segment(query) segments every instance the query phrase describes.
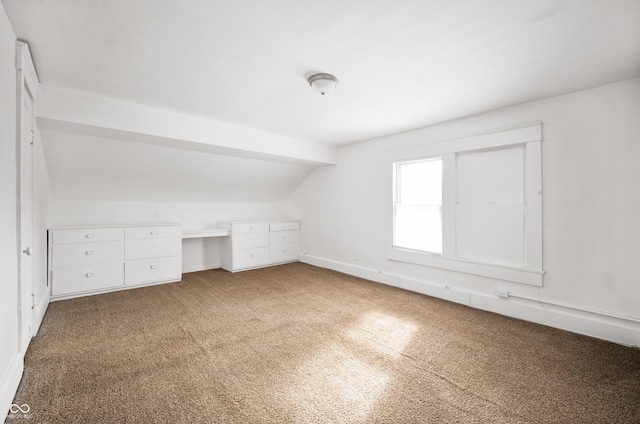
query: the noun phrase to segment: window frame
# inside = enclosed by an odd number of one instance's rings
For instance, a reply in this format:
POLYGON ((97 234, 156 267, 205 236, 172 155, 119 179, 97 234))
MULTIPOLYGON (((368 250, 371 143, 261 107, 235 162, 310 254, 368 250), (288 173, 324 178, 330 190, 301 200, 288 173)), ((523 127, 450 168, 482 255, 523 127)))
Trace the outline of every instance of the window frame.
POLYGON ((542 125, 541 121, 498 129, 470 136, 388 151, 388 164, 392 174, 389 205, 388 230, 386 258, 390 260, 415 264, 515 282, 535 286, 542 286, 544 271, 542 261, 542 185, 541 178, 542 170, 541 157, 542 125), (458 258, 456 252, 456 154, 460 153, 495 149, 518 145, 524 146, 525 152, 525 179, 524 266, 518 267, 486 263, 458 258), (431 253, 399 248, 393 245, 395 220, 395 163, 424 160, 441 156, 443 169, 442 214, 442 254, 431 253))

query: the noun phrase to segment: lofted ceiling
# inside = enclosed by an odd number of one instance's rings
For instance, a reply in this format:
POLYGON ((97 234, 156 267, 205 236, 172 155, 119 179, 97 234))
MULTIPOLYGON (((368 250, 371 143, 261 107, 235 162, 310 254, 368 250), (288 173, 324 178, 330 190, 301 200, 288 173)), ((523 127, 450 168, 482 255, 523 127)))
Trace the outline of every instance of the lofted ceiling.
POLYGON ((279 202, 286 200, 290 194, 313 169, 308 166, 201 152, 190 150, 144 143, 133 143, 121 140, 53 129, 45 126, 41 130, 49 174, 56 199, 67 200, 133 201, 161 202, 169 200, 173 202, 279 202))
POLYGON ((470 115, 640 76, 640 0, 57 0, 1 0, 18 38, 28 43, 41 84, 36 111, 54 198, 80 200, 212 202, 284 201, 315 167, 334 164, 339 146, 470 115), (313 93, 306 80, 314 72, 332 72, 340 81, 336 91, 324 97, 313 93))
POLYGON ((1 0, 19 38, 29 43, 42 85, 66 88, 168 109, 310 142, 338 146, 528 101, 584 89, 640 75, 640 0, 239 0, 235 1, 191 0, 1 0), (330 72, 341 81, 336 91, 327 97, 317 96, 305 80, 312 72, 330 72))

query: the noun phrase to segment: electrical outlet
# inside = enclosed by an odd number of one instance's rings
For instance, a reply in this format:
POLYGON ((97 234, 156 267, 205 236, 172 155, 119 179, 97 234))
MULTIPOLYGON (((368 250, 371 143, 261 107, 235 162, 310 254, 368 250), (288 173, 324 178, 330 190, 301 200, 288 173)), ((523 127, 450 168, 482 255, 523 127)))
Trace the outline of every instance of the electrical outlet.
POLYGON ((499 297, 504 298, 508 298, 509 296, 509 291, 506 289, 502 288, 498 288, 495 290, 495 294, 499 297))

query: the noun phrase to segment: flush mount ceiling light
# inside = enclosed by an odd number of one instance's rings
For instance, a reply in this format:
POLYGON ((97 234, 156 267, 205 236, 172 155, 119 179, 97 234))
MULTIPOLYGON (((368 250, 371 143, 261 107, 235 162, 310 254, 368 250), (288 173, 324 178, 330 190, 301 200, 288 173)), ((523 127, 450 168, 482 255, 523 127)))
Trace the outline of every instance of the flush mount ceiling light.
POLYGON ((315 92, 321 95, 327 94, 334 90, 338 82, 337 78, 331 74, 323 73, 319 73, 312 75, 308 78, 308 82, 315 92))

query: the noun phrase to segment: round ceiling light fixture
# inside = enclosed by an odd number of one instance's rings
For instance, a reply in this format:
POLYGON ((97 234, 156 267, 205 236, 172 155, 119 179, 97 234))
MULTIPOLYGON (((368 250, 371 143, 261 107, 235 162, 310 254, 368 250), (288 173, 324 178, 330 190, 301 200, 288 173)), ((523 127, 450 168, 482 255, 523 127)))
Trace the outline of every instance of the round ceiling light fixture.
POLYGON ((326 73, 319 73, 312 75, 308 78, 308 82, 315 92, 323 96, 333 91, 337 85, 338 79, 334 76, 330 74, 326 73))

